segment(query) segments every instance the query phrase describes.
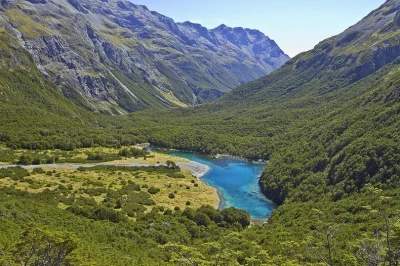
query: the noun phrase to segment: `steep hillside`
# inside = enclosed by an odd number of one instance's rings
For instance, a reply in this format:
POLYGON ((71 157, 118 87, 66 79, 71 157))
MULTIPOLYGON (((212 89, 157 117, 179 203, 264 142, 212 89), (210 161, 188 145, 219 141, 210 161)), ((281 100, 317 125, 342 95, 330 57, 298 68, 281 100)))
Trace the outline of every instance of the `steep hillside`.
POLYGON ((399 98, 400 12, 400 0, 391 0, 371 13, 360 22, 339 35, 323 41, 312 50, 295 57, 275 72, 263 78, 239 87, 215 103, 193 109, 172 111, 158 114, 154 118, 147 114, 142 119, 137 116, 133 119, 139 124, 145 124, 152 141, 158 145, 210 153, 227 153, 254 158, 271 159, 261 180, 265 194, 281 205, 288 198, 299 200, 310 200, 313 188, 309 182, 318 182, 326 185, 339 198, 347 194, 360 191, 367 183, 385 185, 388 181, 397 185, 399 173, 398 144, 399 112, 399 98), (160 125, 160 121, 167 121, 168 126, 160 125))
POLYGON ((269 220, 268 225, 257 231, 260 242, 270 254, 292 258, 302 266, 315 260, 327 265, 397 265, 399 260, 398 223, 400 176, 400 152, 399 148, 400 106, 400 0, 390 0, 343 33, 323 41, 310 51, 299 55, 268 76, 238 87, 214 103, 191 109, 180 109, 132 117, 137 124, 142 124, 143 131, 150 136, 149 140, 157 145, 214 154, 228 153, 254 159, 263 158, 269 161, 260 181, 265 195, 280 205, 269 220), (384 221, 393 225, 394 231, 389 233, 384 221), (167 126, 159 124, 163 121, 167 126))
POLYGON ((59 91, 79 105, 89 110, 116 114, 120 114, 150 107, 175 106, 192 105, 214 100, 238 85, 253 80, 271 72, 281 66, 288 58, 275 43, 259 31, 237 28, 233 29, 223 26, 210 31, 198 25, 189 23, 176 24, 172 19, 127 1, 42 0, 38 1, 7 0, 0 3, 0 24, 2 28, 19 39, 22 46, 30 52, 39 69, 48 80, 57 85, 59 91), (85 100, 80 101, 77 97, 85 100))
MULTIPOLYGON (((45 130, 41 133, 46 134, 46 128, 50 128, 54 131, 60 130, 59 133, 65 131, 71 131, 75 128, 83 128, 90 125, 85 121, 87 117, 82 116, 82 111, 70 101, 65 99, 60 93, 56 91, 52 85, 46 81, 38 70, 30 55, 24 48, 20 46, 18 39, 11 36, 4 30, 0 30, 0 60, 1 64, 0 73, 0 121, 1 125, 0 138, 3 141, 12 141, 16 135, 20 141, 30 142, 26 136, 34 135, 37 136, 39 131, 45 130)), ((35 144, 31 146, 35 150, 35 144)))
MULTIPOLYGON (((136 112, 125 116, 105 116, 83 111, 56 91, 41 75, 29 53, 22 48, 18 39, 2 29, 0 85, 2 97, 0 131, 1 141, 10 147, 38 149, 52 145, 69 150, 76 147, 105 146, 117 147, 139 141, 148 141, 158 146, 176 148, 210 154, 227 153, 253 159, 264 159, 269 161, 260 181, 265 195, 275 201, 278 206, 266 224, 245 229, 234 218, 228 225, 229 216, 240 217, 236 211, 228 210, 226 216, 206 206, 196 211, 188 209, 182 212, 155 208, 147 214, 138 216, 135 222, 125 221, 115 209, 123 207, 116 199, 126 199, 126 194, 119 194, 120 186, 94 188, 106 177, 117 177, 123 186, 127 185, 132 172, 124 174, 113 171, 88 185, 88 189, 70 189, 61 184, 51 192, 45 189, 39 195, 16 191, 15 186, 21 183, 33 188, 38 185, 29 175, 37 175, 17 168, 3 173, 9 187, 0 192, 1 224, 6 232, 0 247, 0 262, 25 257, 27 249, 17 249, 33 243, 28 230, 24 234, 26 221, 31 221, 34 228, 44 230, 42 238, 53 243, 59 231, 77 236, 79 247, 71 256, 77 263, 130 264, 146 265, 150 263, 201 265, 213 264, 240 265, 398 265, 400 260, 399 194, 400 182, 400 0, 390 0, 345 32, 321 42, 313 50, 299 55, 268 76, 238 87, 214 103, 188 108, 179 108, 136 112), (75 199, 75 193, 104 194, 106 188, 114 190, 107 194, 108 200, 98 204, 85 198, 75 199), (59 209, 60 202, 79 205, 68 210, 59 209), (83 235, 82 228, 93 228, 83 235), (56 222, 62 216, 63 223, 56 222)), ((253 31, 220 27, 207 33, 198 24, 170 24, 175 31, 186 32, 201 46, 225 39, 243 51, 255 46, 231 35, 241 32, 243 36, 255 36, 253 31)), ((77 17, 93 16, 96 6, 70 1, 78 13, 77 17)), ((66 179, 83 181, 85 177, 78 173, 54 179, 62 184, 66 179)), ((114 10, 141 10, 145 8, 119 2, 114 10)), ((129 25, 139 29, 141 18, 135 15, 129 25)), ((90 110, 84 97, 69 97, 90 110)), ((107 33, 95 28, 97 39, 107 33)), ((45 30, 35 24, 30 33, 45 30)), ((4 0, 2 6, 12 7, 12 2, 4 0)), ((62 11, 67 15, 74 10, 70 7, 62 11)), ((127 21, 123 20, 115 24, 122 25, 127 21)), ((124 75, 115 73, 119 80, 124 75)), ((57 241, 66 242, 64 236, 57 241)), ((114 14, 112 9, 104 14, 114 14)), ((115 112, 125 110, 120 106, 115 112)), ((26 29, 23 24, 18 31, 26 29)))
POLYGON ((351 102, 367 93, 372 92, 373 88, 365 85, 366 79, 375 73, 380 78, 385 76, 393 69, 397 68, 397 59, 400 54, 398 12, 400 1, 388 1, 380 8, 372 12, 359 23, 339 35, 323 41, 310 51, 299 55, 288 62, 278 70, 265 77, 238 87, 214 103, 190 109, 178 109, 152 114, 137 115, 132 118, 138 123, 146 123, 146 127, 161 128, 160 121, 166 121, 170 134, 158 135, 154 138, 160 145, 164 142, 165 146, 183 145, 183 148, 215 153, 222 152, 245 155, 251 158, 263 157, 268 158, 273 148, 269 146, 257 145, 242 147, 239 143, 231 142, 228 138, 235 136, 246 138, 258 138, 267 142, 272 142, 281 138, 283 134, 304 126, 305 123, 330 113, 335 109, 345 108, 345 102, 351 102), (192 141, 193 137, 198 139, 205 138, 210 135, 228 136, 222 145, 215 143, 208 146, 207 141, 200 146, 196 146, 200 141, 192 141), (348 37, 357 28, 361 33, 348 43, 348 37), (191 126, 198 132, 191 137, 191 126))
POLYGON ((68 91, 70 100, 58 91, 53 84, 46 80, 38 69, 31 55, 20 44, 19 40, 4 30, 0 29, 0 132, 0 142, 4 142, 10 147, 16 149, 22 148, 31 150, 55 148, 66 150, 72 150, 77 147, 89 147, 93 145, 110 146, 133 143, 139 141, 137 136, 127 135, 122 136, 115 129, 117 123, 113 117, 93 113, 76 105, 83 105, 88 101, 75 90, 68 91))
POLYGON ((310 97, 325 95, 334 92, 375 72, 384 66, 392 62, 400 55, 399 32, 399 14, 398 10, 399 0, 388 1, 380 8, 372 12, 362 20, 342 33, 321 42, 311 51, 298 55, 285 65, 279 72, 243 86, 235 90, 220 102, 226 106, 242 104, 260 105, 274 101, 278 99, 283 102, 289 99, 298 98, 306 94, 310 97))

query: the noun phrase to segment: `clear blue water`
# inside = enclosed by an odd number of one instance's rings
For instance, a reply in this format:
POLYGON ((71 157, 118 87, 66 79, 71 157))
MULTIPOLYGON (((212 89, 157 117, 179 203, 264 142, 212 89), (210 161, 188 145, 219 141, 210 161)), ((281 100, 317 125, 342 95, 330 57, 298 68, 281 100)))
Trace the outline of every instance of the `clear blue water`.
POLYGON ((263 164, 250 162, 228 158, 215 159, 191 153, 179 152, 167 152, 171 155, 186 158, 192 161, 207 165, 211 168, 201 179, 209 185, 217 189, 221 201, 219 207, 220 209, 232 206, 241 209, 248 211, 252 218, 261 219, 268 218, 274 208, 274 204, 262 194, 258 181, 261 174, 266 164, 263 164))

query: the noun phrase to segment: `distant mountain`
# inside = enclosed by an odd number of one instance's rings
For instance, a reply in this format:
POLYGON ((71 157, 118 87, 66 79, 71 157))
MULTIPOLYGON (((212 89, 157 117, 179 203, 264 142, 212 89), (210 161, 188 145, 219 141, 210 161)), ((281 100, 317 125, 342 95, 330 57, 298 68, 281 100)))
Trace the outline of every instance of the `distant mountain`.
MULTIPOLYGON (((167 18, 127 2, 99 3, 70 0, 69 4, 47 0, 30 0, 36 4, 1 0, 0 52, 0 144, 16 149, 21 148, 33 150, 31 154, 43 154, 39 150, 56 148, 70 151, 77 147, 107 146, 116 148, 147 141, 155 146, 211 154, 226 154, 269 161, 259 181, 264 194, 278 205, 266 223, 238 232, 240 225, 218 224, 228 230, 225 238, 208 237, 222 231, 209 221, 223 217, 206 207, 201 214, 208 223, 197 230, 195 221, 186 221, 184 217, 198 217, 191 209, 174 213, 151 211, 149 216, 138 216, 136 228, 117 223, 87 219, 85 223, 95 223, 103 231, 113 225, 125 230, 115 238, 114 230, 108 230, 112 235, 108 242, 103 238, 91 248, 83 237, 77 252, 88 250, 100 258, 126 265, 139 253, 142 264, 147 265, 159 257, 161 263, 179 263, 207 259, 232 257, 233 264, 280 265, 398 265, 400 251, 398 223, 400 192, 400 0, 389 0, 358 23, 341 34, 324 40, 313 49, 297 56, 269 75, 235 88, 215 102, 190 108, 160 108, 118 116, 105 115, 83 110, 77 106, 117 113, 142 108, 179 104, 190 98, 190 103, 219 96, 208 84, 217 85, 226 75, 213 76, 206 74, 211 62, 200 54, 210 55, 214 75, 220 70, 235 76, 218 62, 251 62, 234 59, 234 51, 240 51, 261 64, 272 60, 273 51, 264 58, 256 52, 269 47, 255 43, 259 32, 222 26, 209 31, 194 23, 175 24, 167 18), (133 250, 125 248, 115 254, 126 243, 133 243, 133 250), (60 91, 76 104, 65 98, 50 81, 57 83, 60 91), (156 225, 174 218, 168 222, 173 227, 156 225), (233 52, 219 47, 225 42, 233 52), (141 233, 150 241, 139 242, 141 233), (150 222, 155 222, 154 230, 148 230, 150 222), (200 233, 205 241, 193 238, 200 233), (154 252, 141 253, 141 247, 154 252), (234 248, 222 248, 228 244, 234 248)), ((5 250, 19 251, 19 245, 10 244, 29 218, 25 215, 14 215, 10 211, 25 213, 22 200, 33 187, 29 180, 45 185, 40 179, 21 178, 15 173, 15 179, 28 184, 20 187, 28 191, 17 192, 14 177, 4 179, 9 188, 5 193, 3 223, 6 229, 5 250)), ((25 202, 38 204, 37 228, 43 230, 59 224, 53 220, 63 214, 46 217, 46 213, 54 214, 59 200, 67 199, 60 185, 56 193, 36 200, 29 196, 25 202)), ((9 153, 0 146, 0 154, 4 159, 19 155, 19 151, 9 153)), ((57 229, 57 234, 80 232, 63 225, 57 229)), ((70 213, 65 216, 82 224, 83 219, 70 213)), ((17 237, 16 241, 26 247, 28 243, 17 237)), ((11 251, 4 259, 15 258, 11 251)), ((80 259, 88 254, 75 253, 80 259)))
POLYGON ((151 141, 159 146, 206 153, 219 154, 226 153, 254 159, 263 158, 270 161, 260 180, 264 194, 278 204, 316 199, 330 193, 335 200, 363 189, 368 183, 383 188, 400 186, 399 148, 400 108, 400 0, 390 0, 342 33, 320 42, 314 49, 296 56, 275 72, 262 78, 239 86, 215 102, 192 109, 175 109, 158 113, 144 114, 148 117, 132 117, 145 128, 150 126, 151 141))
POLYGON ((3 0, 0 5, 0 28, 19 39, 20 43, 32 56, 38 68, 50 82, 54 83, 62 94, 87 109, 109 113, 118 114, 151 107, 192 105, 215 100, 236 86, 263 76, 278 68, 289 59, 273 41, 259 31, 239 28, 230 28, 223 25, 210 31, 198 24, 188 23, 176 23, 170 18, 127 1, 107 0, 3 0))
POLYGON ((359 22, 338 35, 322 41, 310 51, 298 55, 288 62, 280 71, 238 88, 233 91, 222 100, 226 105, 233 105, 247 103, 254 105, 264 104, 285 97, 295 98, 302 94, 307 94, 311 96, 324 95, 331 93, 360 80, 374 73, 383 67, 396 60, 400 55, 400 44, 399 40, 400 24, 400 0, 389 0, 383 5, 369 14, 359 22))

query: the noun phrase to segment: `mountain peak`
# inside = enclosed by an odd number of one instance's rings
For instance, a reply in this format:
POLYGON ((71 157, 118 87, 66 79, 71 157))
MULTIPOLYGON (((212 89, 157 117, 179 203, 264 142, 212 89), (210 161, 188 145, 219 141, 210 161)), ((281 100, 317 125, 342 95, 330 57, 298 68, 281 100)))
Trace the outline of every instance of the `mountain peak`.
POLYGON ((197 23, 189 22, 177 23, 171 18, 126 0, 32 0, 28 1, 6 0, 0 2, 0 17, 3 17, 10 35, 20 34, 21 43, 31 54, 42 73, 68 97, 72 97, 72 89, 76 90, 75 95, 79 95, 85 99, 78 102, 86 108, 102 112, 123 113, 151 107, 163 106, 190 105, 212 101, 239 85, 270 73, 287 61, 288 57, 276 52, 275 46, 269 39, 252 37, 239 27, 234 29, 221 25, 218 29, 229 34, 214 32, 197 23), (22 23, 27 26, 16 27, 22 23))
POLYGON ((230 28, 224 24, 222 24, 217 27, 212 30, 220 31, 225 30, 223 29, 230 28))

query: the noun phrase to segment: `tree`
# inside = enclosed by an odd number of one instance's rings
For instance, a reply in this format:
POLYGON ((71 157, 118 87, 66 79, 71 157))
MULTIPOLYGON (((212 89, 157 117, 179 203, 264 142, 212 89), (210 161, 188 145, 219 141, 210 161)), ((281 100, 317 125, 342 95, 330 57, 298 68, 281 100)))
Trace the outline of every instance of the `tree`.
POLYGON ((32 165, 40 165, 41 163, 41 162, 40 158, 37 157, 32 161, 32 165))
POLYGON ((223 216, 223 220, 228 223, 231 224, 238 223, 244 228, 245 228, 250 225, 250 215, 246 211, 234 208, 235 207, 229 207, 231 208, 227 208, 221 211, 221 213, 223 216))
POLYGON ((386 251, 385 261, 390 265, 397 265, 398 250, 392 246, 392 231, 394 230, 400 219, 400 212, 395 213, 391 213, 391 212, 385 209, 385 205, 390 203, 392 197, 387 197, 381 196, 380 199, 381 204, 380 205, 381 210, 372 210, 371 212, 377 215, 383 222, 383 229, 385 240, 387 252, 386 251))
POLYGON ((337 233, 340 229, 340 225, 332 224, 325 221, 324 215, 321 211, 317 209, 312 209, 319 217, 319 224, 320 224, 317 228, 316 233, 322 238, 321 242, 317 243, 311 247, 311 250, 317 258, 319 260, 326 265, 334 265, 334 250, 335 246, 334 243, 334 239, 337 233))
POLYGON ((17 163, 17 164, 22 165, 30 165, 32 162, 32 158, 30 156, 26 155, 21 155, 21 156, 18 162, 17 163))
POLYGON ((66 265, 71 265, 67 257, 77 246, 75 239, 69 235, 57 234, 47 231, 34 228, 30 228, 23 233, 23 238, 21 242, 17 244, 17 249, 16 256, 23 266, 34 266, 47 265, 51 266, 66 265))
MULTIPOLYGON (((398 246, 393 246, 393 237, 392 233, 396 228, 397 225, 400 220, 400 212, 398 211, 393 212, 390 208, 390 206, 393 202, 392 197, 380 195, 382 191, 383 190, 375 188, 371 185, 367 185, 367 189, 378 196, 379 196, 378 200, 379 204, 378 208, 373 210, 369 205, 364 207, 377 217, 383 222, 383 227, 384 239, 386 246, 386 253, 384 259, 384 261, 390 265, 398 265, 399 256, 400 251, 398 246)), ((377 235, 377 239, 379 240, 379 235, 377 235)))
POLYGON ((210 265, 207 261, 203 256, 196 248, 190 247, 185 246, 177 244, 167 244, 162 248, 170 254, 170 256, 169 261, 170 261, 178 265, 198 266, 199 265, 210 265))
POLYGON ((206 214, 202 213, 197 213, 194 217, 194 221, 196 222, 198 226, 203 226, 207 227, 210 223, 211 221, 210 219, 206 214))
POLYGON ((360 243, 360 246, 354 254, 357 258, 360 261, 366 265, 373 266, 377 266, 381 264, 384 260, 381 255, 383 252, 384 248, 382 244, 381 238, 378 231, 376 233, 376 240, 374 241, 369 240, 365 240, 360 243))
POLYGON ((179 168, 176 164, 176 163, 170 160, 167 160, 166 164, 167 166, 167 168, 174 170, 179 170, 179 168))

